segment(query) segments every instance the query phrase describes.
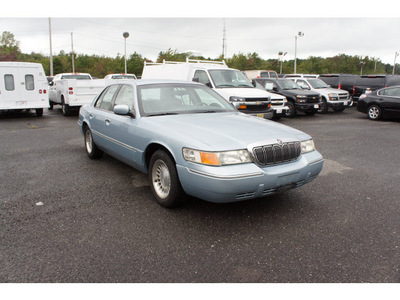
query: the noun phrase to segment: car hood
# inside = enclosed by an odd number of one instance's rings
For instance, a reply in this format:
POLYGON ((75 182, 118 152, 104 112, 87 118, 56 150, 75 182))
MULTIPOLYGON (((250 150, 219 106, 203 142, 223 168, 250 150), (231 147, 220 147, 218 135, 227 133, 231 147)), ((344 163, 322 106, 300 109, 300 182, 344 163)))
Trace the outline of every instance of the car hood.
POLYGON ((274 143, 277 139, 304 140, 310 139, 310 136, 300 131, 285 125, 275 122, 237 112, 231 113, 211 113, 187 114, 168 116, 148 117, 140 119, 143 124, 142 128, 152 128, 152 133, 155 139, 174 139, 176 143, 182 144, 182 146, 209 151, 219 151, 241 149, 247 148, 249 144, 261 142, 262 143, 274 143))
POLYGON ((215 88, 214 90, 228 101, 231 96, 249 98, 266 98, 270 97, 270 93, 267 92, 267 91, 252 87, 245 87, 241 88, 215 88))
POLYGON ((339 89, 331 88, 323 88, 319 89, 316 89, 314 90, 322 93, 330 93, 341 94, 348 93, 347 91, 339 89))

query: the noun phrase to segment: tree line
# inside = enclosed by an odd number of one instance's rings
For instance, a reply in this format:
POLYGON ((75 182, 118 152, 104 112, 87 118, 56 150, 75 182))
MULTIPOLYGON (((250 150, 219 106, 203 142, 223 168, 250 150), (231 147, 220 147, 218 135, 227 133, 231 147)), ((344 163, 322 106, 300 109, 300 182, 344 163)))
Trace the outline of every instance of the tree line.
MULTIPOLYGON (((394 66, 390 64, 385 64, 378 58, 371 57, 351 56, 344 54, 340 54, 335 56, 325 58, 321 57, 311 56, 306 59, 297 59, 297 73, 329 74, 330 73, 363 74, 391 74, 394 66)), ((89 73, 93 76, 99 78, 104 78, 105 75, 113 73, 124 73, 125 65, 123 56, 119 55, 115 57, 81 54, 74 53, 74 66, 76 72, 89 73)), ((225 61, 229 67, 241 70, 274 70, 280 73, 281 66, 283 75, 293 73, 294 67, 294 60, 281 61, 278 57, 274 59, 263 59, 256 52, 247 54, 241 53, 235 54, 229 58, 225 58, 225 61)), ((22 53, 19 47, 19 43, 11 32, 4 31, 2 34, 0 42, 0 61, 12 61, 33 62, 42 63, 46 74, 50 76, 50 57, 42 54, 33 52, 29 54, 22 53)), ((179 52, 171 48, 165 51, 160 51, 156 62, 169 61, 186 61, 186 58, 216 61, 224 59, 222 55, 216 58, 196 56, 189 52, 179 52)), ((53 74, 72 72, 72 52, 61 51, 53 57, 53 74)), ((135 52, 127 57, 127 71, 137 76, 141 76, 145 60, 152 61, 135 52)), ((396 64, 395 74, 400 74, 400 67, 396 64)))

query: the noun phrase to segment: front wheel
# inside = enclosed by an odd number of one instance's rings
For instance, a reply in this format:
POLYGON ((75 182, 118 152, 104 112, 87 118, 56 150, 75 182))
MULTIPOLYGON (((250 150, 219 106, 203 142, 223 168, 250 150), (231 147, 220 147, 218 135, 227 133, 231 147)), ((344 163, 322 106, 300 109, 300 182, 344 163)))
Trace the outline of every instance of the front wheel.
POLYGON ((382 115, 382 112, 380 107, 376 105, 373 105, 368 108, 368 117, 372 120, 377 120, 381 119, 382 115))
POLYGON ((319 106, 318 113, 322 113, 323 114, 327 112, 328 111, 328 107, 326 99, 322 98, 322 100, 319 106))
POLYGON ((84 130, 84 137, 85 147, 87 154, 90 159, 96 159, 101 157, 103 153, 97 146, 94 142, 93 139, 90 129, 86 126, 84 130))
POLYGON ((177 173, 174 161, 165 151, 161 150, 157 150, 152 156, 150 160, 149 171, 149 177, 150 185, 152 192, 155 197, 157 202, 162 206, 169 208, 176 207, 183 204, 185 200, 184 194, 177 173))
POLYGON ((285 112, 285 117, 289 117, 290 118, 295 116, 296 114, 295 107, 293 103, 289 102, 288 102, 285 104, 289 107, 288 108, 285 112))

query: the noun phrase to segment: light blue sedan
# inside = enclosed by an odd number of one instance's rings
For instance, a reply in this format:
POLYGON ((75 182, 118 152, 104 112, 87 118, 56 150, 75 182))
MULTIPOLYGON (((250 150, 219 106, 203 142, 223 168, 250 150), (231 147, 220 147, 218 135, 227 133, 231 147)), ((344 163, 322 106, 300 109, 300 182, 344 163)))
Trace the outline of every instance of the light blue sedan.
POLYGON ((232 202, 262 197, 304 185, 317 177, 323 167, 323 157, 315 148, 312 138, 303 132, 284 125, 238 112, 233 106, 211 89, 201 84, 181 81, 140 80, 122 82, 108 86, 96 97, 91 105, 81 106, 78 123, 84 136, 85 149, 91 159, 99 158, 105 152, 148 175, 152 191, 158 203, 166 207, 174 207, 183 203, 188 195, 212 202, 232 202))

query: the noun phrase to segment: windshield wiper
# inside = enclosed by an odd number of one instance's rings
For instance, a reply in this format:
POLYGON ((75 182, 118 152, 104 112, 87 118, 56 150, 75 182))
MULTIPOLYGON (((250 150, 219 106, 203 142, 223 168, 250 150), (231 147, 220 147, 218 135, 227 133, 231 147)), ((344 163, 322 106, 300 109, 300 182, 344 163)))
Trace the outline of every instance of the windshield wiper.
POLYGON ((230 85, 224 84, 226 85, 220 85, 216 86, 217 88, 222 87, 235 87, 235 85, 230 85))
POLYGON ((162 113, 152 114, 148 114, 147 117, 158 116, 173 115, 178 115, 178 113, 173 112, 170 112, 166 113, 162 113))

